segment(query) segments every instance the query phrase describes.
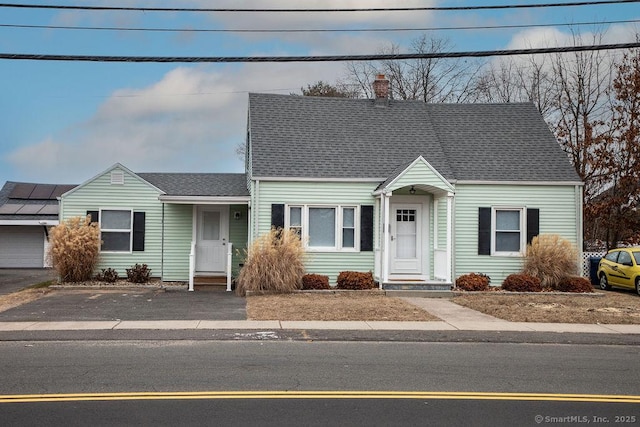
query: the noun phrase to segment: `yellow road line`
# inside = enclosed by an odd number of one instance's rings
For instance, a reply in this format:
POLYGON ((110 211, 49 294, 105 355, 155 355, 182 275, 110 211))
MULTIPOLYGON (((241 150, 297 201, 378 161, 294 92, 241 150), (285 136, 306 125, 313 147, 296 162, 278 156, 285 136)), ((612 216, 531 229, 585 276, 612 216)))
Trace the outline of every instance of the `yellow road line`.
POLYGON ((428 399, 487 400, 528 401, 557 401, 623 403, 640 403, 640 396, 636 395, 565 394, 539 393, 502 393, 480 392, 441 392, 409 391, 204 391, 200 392, 137 392, 101 393, 38 394, 0 395, 0 403, 46 402, 67 401, 162 400, 228 399, 428 399))

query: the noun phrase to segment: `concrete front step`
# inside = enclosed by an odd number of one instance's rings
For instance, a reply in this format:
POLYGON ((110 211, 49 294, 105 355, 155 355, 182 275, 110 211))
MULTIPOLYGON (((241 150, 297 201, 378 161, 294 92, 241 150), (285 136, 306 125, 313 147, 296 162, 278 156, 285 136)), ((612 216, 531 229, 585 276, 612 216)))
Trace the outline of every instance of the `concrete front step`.
POLYGON ((450 290, 385 290, 385 294, 390 297, 423 298, 452 298, 455 294, 450 290))
POLYGON ((451 291, 452 285, 448 283, 406 283, 383 283, 383 290, 422 291, 451 291))

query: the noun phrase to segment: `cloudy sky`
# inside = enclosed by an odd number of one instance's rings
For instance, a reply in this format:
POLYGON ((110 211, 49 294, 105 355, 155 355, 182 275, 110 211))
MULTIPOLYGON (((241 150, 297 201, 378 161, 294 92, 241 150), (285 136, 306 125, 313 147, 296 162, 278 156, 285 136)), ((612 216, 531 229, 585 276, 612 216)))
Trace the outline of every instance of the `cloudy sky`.
MULTIPOLYGON (((346 74, 343 63, 228 64, 56 62, 0 59, 0 185, 8 180, 15 181, 80 184, 118 161, 136 172, 242 172, 243 164, 234 151, 245 136, 248 92, 290 93, 319 80, 333 83, 346 74)), ((628 20, 640 20, 640 3, 614 5, 473 11, 298 13, 89 11, 0 7, 0 53, 131 56, 259 56, 375 54, 391 42, 406 46, 423 31, 366 32, 296 32, 276 33, 177 31, 156 31, 55 29, 50 27, 100 27, 209 30, 428 28, 441 27, 558 24, 628 20), (50 28, 26 28, 18 26, 45 26, 50 28)), ((502 0, 403 0, 310 0, 305 2, 290 0, 201 1, 175 0, 71 0, 65 1, 13 0, 15 4, 103 5, 128 7, 263 8, 351 8, 414 7, 549 3, 540 1, 502 0)), ((560 25, 553 27, 429 31, 430 36, 448 38, 454 51, 507 49, 558 44, 569 38, 571 28, 560 25)), ((598 25, 606 30, 606 43, 633 42, 640 23, 598 25)), ((586 33, 595 29, 592 25, 578 28, 586 33)))

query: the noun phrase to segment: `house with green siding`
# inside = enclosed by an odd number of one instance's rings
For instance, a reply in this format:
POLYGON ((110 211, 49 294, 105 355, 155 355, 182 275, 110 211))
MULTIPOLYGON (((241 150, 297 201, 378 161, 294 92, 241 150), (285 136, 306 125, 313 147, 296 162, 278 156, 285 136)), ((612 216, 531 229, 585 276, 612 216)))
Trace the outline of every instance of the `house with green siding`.
POLYGON ((416 101, 396 101, 388 98, 389 82, 381 74, 374 83, 375 99, 325 98, 270 94, 249 94, 246 167, 251 207, 249 234, 251 240, 273 227, 295 228, 299 233, 308 252, 307 271, 327 275, 334 281, 341 270, 372 271, 381 287, 389 289, 449 289, 459 275, 474 272, 490 275, 493 285, 499 285, 507 275, 520 271, 527 243, 539 233, 559 234, 580 249, 582 245, 582 183, 533 103, 491 104, 428 104, 416 101))
POLYGON ((189 281, 191 289, 195 278, 219 275, 226 276, 229 291, 232 278, 242 266, 242 252, 252 241, 275 226, 297 230, 307 251, 306 272, 328 275, 333 283, 341 271, 371 271, 383 289, 449 289, 460 275, 473 272, 489 275, 496 286, 509 274, 520 271, 527 243, 537 234, 558 234, 582 249, 582 183, 537 109, 530 103, 494 104, 428 104, 416 101, 397 101, 388 98, 389 82, 381 74, 374 83, 375 99, 351 99, 253 93, 249 94, 245 174, 188 173, 134 173, 119 163, 60 197, 60 219, 87 214, 100 224, 102 244, 100 268, 113 267, 120 273, 135 263, 147 263, 154 274, 166 281, 189 281))
POLYGON ((164 281, 186 281, 192 290, 196 278, 222 278, 230 291, 232 276, 238 273, 248 238, 249 197, 245 174, 203 173, 135 173, 121 164, 116 164, 60 197, 60 219, 90 215, 92 220, 99 223, 102 243, 98 268, 114 268, 122 277, 133 264, 147 264, 155 277, 159 277, 164 281))

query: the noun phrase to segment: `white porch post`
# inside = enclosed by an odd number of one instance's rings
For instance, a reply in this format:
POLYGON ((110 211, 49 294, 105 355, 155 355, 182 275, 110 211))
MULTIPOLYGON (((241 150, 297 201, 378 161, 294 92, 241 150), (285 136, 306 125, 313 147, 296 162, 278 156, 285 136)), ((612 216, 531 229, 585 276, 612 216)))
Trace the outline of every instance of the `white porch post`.
POLYGON ((194 291, 194 285, 195 263, 195 241, 191 241, 191 247, 189 255, 189 282, 188 291, 194 291))
POLYGON ((390 203, 391 193, 384 192, 381 198, 383 210, 383 220, 382 229, 383 237, 382 266, 382 279, 383 283, 388 281, 390 264, 390 203))
POLYGON ((232 249, 233 245, 230 241, 227 245, 228 249, 227 256, 227 264, 226 268, 227 274, 227 286, 226 291, 230 292, 232 289, 231 276, 232 278, 232 257, 233 253, 232 249))
POLYGON ((453 234, 452 230, 453 222, 453 203, 454 193, 447 193, 447 224, 446 228, 447 232, 446 243, 446 253, 447 263, 446 274, 449 281, 453 284, 452 270, 452 266, 453 260, 452 256, 453 248, 453 234))

